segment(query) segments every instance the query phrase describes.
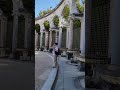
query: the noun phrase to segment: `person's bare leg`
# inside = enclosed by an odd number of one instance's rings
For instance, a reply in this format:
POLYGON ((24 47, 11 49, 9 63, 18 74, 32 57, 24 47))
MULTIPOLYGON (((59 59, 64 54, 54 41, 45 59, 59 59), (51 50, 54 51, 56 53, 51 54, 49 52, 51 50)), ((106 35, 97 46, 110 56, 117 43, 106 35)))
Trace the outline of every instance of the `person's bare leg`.
POLYGON ((55 66, 53 67, 56 67, 56 59, 57 61, 56 56, 55 54, 54 59, 54 64, 55 66))

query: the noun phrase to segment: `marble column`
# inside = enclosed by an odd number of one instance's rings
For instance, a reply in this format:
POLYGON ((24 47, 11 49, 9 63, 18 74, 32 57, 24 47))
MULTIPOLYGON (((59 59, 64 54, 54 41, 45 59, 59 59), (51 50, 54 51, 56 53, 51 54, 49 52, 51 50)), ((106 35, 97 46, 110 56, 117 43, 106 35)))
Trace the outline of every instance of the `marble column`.
POLYGON ((31 44, 27 41, 30 39, 29 34, 30 31, 31 33, 31 16, 30 15, 26 15, 25 18, 25 34, 24 47, 27 48, 28 48, 28 45, 31 44))
POLYGON ((23 51, 23 56, 21 56, 21 60, 30 60, 30 56, 28 56, 28 52, 29 52, 31 46, 28 46, 32 43, 30 42, 31 40, 30 41, 31 37, 30 35, 31 33, 31 15, 27 14, 25 16, 25 35, 24 44, 24 48, 27 50, 23 51))
POLYGON ((120 0, 111 0, 111 12, 110 10, 111 14, 110 16, 112 17, 110 17, 111 25, 111 37, 112 35, 111 40, 112 41, 111 45, 112 43, 111 48, 112 52, 111 53, 111 64, 116 64, 120 65, 120 39, 119 41, 120 37, 120 14, 119 9, 120 11, 120 7, 119 3, 120 5, 120 0))
POLYGON ((58 36, 58 31, 56 29, 56 37, 55 42, 58 43, 58 39, 59 35, 58 36))
POLYGON ((62 38, 62 27, 60 27, 59 30, 59 37, 58 40, 59 38, 58 43, 59 48, 61 48, 62 38))
POLYGON ((7 18, 3 16, 1 18, 1 27, 0 40, 0 45, 1 49, 0 52, 0 56, 5 56, 5 48, 4 50, 5 46, 6 37, 7 25, 7 18))
POLYGON ((37 50, 37 46, 38 40, 38 34, 35 29, 35 50, 37 50))
POLYGON ((71 28, 67 27, 67 31, 66 35, 67 33, 66 38, 66 48, 70 47, 68 46, 69 44, 69 29, 71 28))
POLYGON ((51 46, 52 44, 52 30, 50 30, 49 42, 49 48, 53 47, 51 46))
POLYGON ((69 36, 69 42, 68 49, 71 50, 72 49, 73 41, 73 20, 74 19, 70 18, 70 23, 69 36))
POLYGON ((40 48, 42 48, 42 46, 43 40, 42 42, 43 36, 43 32, 41 32, 40 41, 40 48))
POLYGON ((17 42, 18 28, 18 11, 13 11, 13 31, 12 44, 12 52, 10 56, 10 58, 14 58, 15 56, 17 46, 17 42))
POLYGON ((81 53, 80 54, 81 56, 85 56, 85 14, 81 21, 81 32, 80 37, 81 35, 80 40, 80 49, 81 53))
POLYGON ((48 36, 49 32, 47 30, 45 33, 45 49, 47 49, 49 44, 49 37, 48 39, 49 35, 48 36))

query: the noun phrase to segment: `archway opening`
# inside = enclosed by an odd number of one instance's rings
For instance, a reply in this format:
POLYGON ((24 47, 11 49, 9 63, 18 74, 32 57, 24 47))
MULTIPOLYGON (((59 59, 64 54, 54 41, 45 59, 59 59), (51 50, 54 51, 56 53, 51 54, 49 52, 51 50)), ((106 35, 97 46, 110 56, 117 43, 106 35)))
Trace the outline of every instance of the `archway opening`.
POLYGON ((76 19, 75 19, 73 23, 73 44, 72 48, 76 50, 79 50, 80 48, 80 37, 81 33, 80 35, 81 29, 81 24, 80 20, 76 19))
POLYGON ((35 25, 35 29, 38 35, 39 36, 34 38, 37 38, 37 49, 41 48, 40 47, 40 26, 41 25, 37 24, 35 25))

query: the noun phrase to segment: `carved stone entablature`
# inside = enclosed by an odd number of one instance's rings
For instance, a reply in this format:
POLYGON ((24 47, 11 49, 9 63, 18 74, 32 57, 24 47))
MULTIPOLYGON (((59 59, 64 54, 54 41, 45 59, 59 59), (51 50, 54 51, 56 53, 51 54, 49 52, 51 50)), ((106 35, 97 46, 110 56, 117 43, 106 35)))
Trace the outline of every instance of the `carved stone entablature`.
POLYGON ((13 15, 19 15, 17 16, 21 15, 25 15, 26 11, 24 8, 22 0, 12 0, 13 2, 13 15))
POLYGON ((33 16, 29 13, 25 13, 25 17, 31 18, 33 16))
POLYGON ((75 17, 72 13, 69 18, 71 20, 75 20, 75 17))
POLYGON ((22 0, 12 0, 13 2, 13 6, 14 8, 12 9, 17 9, 24 8, 22 0))
POLYGON ((18 10, 17 9, 15 10, 14 8, 13 13, 12 15, 15 16, 15 15, 20 16, 20 14, 18 10))
POLYGON ((69 25, 69 21, 65 20, 64 18, 60 18, 59 26, 62 27, 68 27, 69 25))

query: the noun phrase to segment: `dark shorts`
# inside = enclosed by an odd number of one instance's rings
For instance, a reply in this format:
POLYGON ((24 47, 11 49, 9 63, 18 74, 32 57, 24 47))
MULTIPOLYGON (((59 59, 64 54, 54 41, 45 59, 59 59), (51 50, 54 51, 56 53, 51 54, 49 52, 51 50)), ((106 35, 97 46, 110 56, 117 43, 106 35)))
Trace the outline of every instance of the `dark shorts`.
POLYGON ((58 57, 59 53, 55 51, 55 55, 57 55, 58 57))

